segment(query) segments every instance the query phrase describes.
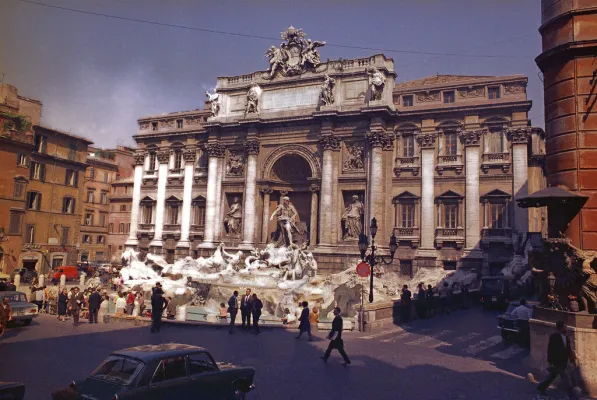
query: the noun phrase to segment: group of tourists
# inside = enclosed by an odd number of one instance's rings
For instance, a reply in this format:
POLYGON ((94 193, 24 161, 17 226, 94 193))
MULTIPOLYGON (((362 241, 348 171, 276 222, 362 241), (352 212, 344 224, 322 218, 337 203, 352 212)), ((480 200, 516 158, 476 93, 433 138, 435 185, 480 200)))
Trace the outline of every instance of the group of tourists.
POLYGON ((240 300, 240 307, 239 305, 238 297, 239 295, 238 291, 234 291, 232 296, 228 300, 228 308, 224 311, 225 306, 222 302, 220 310, 220 319, 228 313, 230 316, 230 326, 229 333, 232 334, 234 333, 236 317, 240 308, 242 321, 241 329, 245 331, 251 331, 251 316, 252 318, 252 330, 254 334, 260 334, 259 324, 259 320, 261 316, 263 307, 263 303, 256 293, 251 294, 251 289, 247 288, 245 293, 240 300))
POLYGON ((82 292, 78 287, 74 287, 69 290, 65 288, 58 294, 57 307, 58 319, 65 323, 67 316, 72 317, 74 326, 78 326, 82 312, 87 316, 90 324, 93 323, 97 324, 99 320, 103 320, 103 316, 108 313, 108 308, 109 296, 100 294, 98 290, 93 287, 89 288, 82 292))
MULTIPOLYGON (((456 307, 455 297, 454 294, 457 288, 457 283, 450 284, 445 281, 436 292, 431 284, 426 287, 422 282, 417 285, 417 291, 415 299, 415 310, 419 318, 428 318, 434 316, 437 310, 445 314, 450 314, 456 307)), ((406 322, 411 319, 412 296, 407 285, 403 285, 401 297, 402 303, 402 320, 406 322)), ((460 289, 463 308, 468 308, 470 304, 469 289, 467 285, 463 285, 460 289)))

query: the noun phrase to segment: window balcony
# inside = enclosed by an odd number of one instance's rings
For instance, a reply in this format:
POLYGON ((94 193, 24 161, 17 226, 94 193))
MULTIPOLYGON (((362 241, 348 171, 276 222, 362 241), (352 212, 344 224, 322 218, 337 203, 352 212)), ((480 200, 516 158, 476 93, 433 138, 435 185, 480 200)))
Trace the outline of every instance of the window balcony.
POLYGON ((481 232, 481 245, 485 247, 489 247, 493 243, 501 243, 507 246, 512 246, 512 228, 487 228, 483 228, 481 232))
POLYGON ((205 226, 203 223, 202 225, 192 224, 190 228, 190 235, 193 236, 203 237, 204 235, 204 230, 205 226))
POLYGON ((436 228, 436 247, 441 249, 445 242, 451 242, 455 243, 457 248, 461 248, 464 244, 465 240, 464 232, 464 228, 436 228))
POLYGON ((394 171, 396 176, 399 177, 402 172, 411 171, 413 176, 417 176, 420 170, 419 157, 414 156, 412 157, 396 157, 394 171))
POLYGON ((394 234, 396 237, 398 242, 410 242, 411 247, 415 248, 419 246, 420 242, 420 228, 416 227, 410 227, 406 228, 398 227, 394 227, 394 234))
POLYGON ((140 223, 138 227, 139 230, 142 231, 154 231, 155 227, 156 226, 152 223, 140 223))
POLYGON ((163 229, 164 231, 173 232, 179 232, 181 229, 181 225, 179 224, 165 224, 163 225, 163 229))
POLYGON ((488 172, 490 168, 501 168, 504 173, 506 173, 509 171, 511 164, 511 160, 510 153, 504 152, 506 153, 486 153, 482 154, 481 164, 481 168, 484 173, 488 172))
POLYGON ((173 169, 169 169, 169 175, 174 176, 183 175, 184 169, 182 168, 171 168, 173 169))
POLYGON ((464 166, 463 162, 463 158, 462 154, 458 154, 454 155, 441 155, 437 157, 437 164, 436 168, 437 172, 441 175, 445 169, 454 169, 457 174, 461 174, 464 166))

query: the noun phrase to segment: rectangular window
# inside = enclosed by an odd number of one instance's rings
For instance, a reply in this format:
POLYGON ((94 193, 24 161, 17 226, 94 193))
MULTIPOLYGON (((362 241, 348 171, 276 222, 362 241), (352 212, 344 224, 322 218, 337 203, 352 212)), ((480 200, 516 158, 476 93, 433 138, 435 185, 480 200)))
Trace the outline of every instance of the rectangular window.
POLYGON ((70 229, 69 227, 62 227, 61 244, 63 246, 64 246, 68 245, 69 241, 69 237, 70 229))
POLYGON ((17 166, 22 166, 24 167, 28 166, 29 162, 28 157, 26 154, 18 154, 17 157, 17 166))
POLYGON ((444 206, 445 218, 445 228, 450 228, 454 229, 457 228, 458 224, 458 205, 456 204, 445 204, 444 206))
POLYGON ((107 214, 105 213, 100 213, 99 226, 101 227, 105 227, 106 225, 107 218, 107 214))
POLYGON ((205 226, 205 217, 206 209, 204 205, 194 205, 193 208, 193 225, 201 226, 205 226))
POLYGON ((400 260, 400 275, 404 277, 412 277, 413 271, 412 264, 412 260, 400 260))
POLYGON ((31 165, 30 174, 30 178, 33 179, 43 181, 45 180, 45 164, 40 163, 36 162, 32 162, 31 165))
POLYGON ((443 269, 447 271, 453 271, 457 269, 457 263, 454 261, 444 261, 443 264, 443 269))
POLYGON ((37 192, 27 192, 27 201, 26 199, 27 205, 27 209, 32 210, 40 210, 41 204, 41 193, 37 192))
POLYGON ((168 206, 168 223, 171 224, 177 224, 178 222, 178 214, 179 208, 177 204, 172 204, 168 206))
POLYGON ((91 235, 82 235, 82 240, 84 244, 90 244, 92 243, 91 239, 91 235))
POLYGON ((457 137, 456 133, 446 133, 444 136, 444 141, 445 149, 444 147, 445 155, 456 155, 457 153, 457 137))
POLYGON ((104 172, 103 177, 103 182, 105 183, 109 183, 109 174, 108 172, 104 172))
POLYGON ((100 203, 103 204, 108 204, 108 193, 106 192, 101 192, 100 197, 100 203))
POLYGON ((69 147, 69 157, 68 155, 69 160, 76 160, 76 150, 77 152, 76 144, 70 144, 69 147))
POLYGON ((54 269, 56 268, 64 265, 64 258, 62 257, 54 257, 52 260, 52 268, 54 269))
POLYGON ((486 148, 488 153, 503 153, 503 135, 501 130, 491 130, 485 134, 485 138, 488 142, 486 148))
POLYGON ((93 225, 93 213, 85 213, 84 221, 84 225, 91 226, 93 225))
POLYGON ((401 207, 401 227, 404 228, 411 228, 414 226, 415 206, 414 204, 402 204, 401 207))
POLYGON ((15 199, 22 199, 25 191, 25 182, 15 181, 14 185, 14 189, 13 196, 15 199))
POLYGON ((11 212, 10 216, 9 225, 9 234, 14 235, 20 235, 21 233, 21 227, 22 223, 23 213, 19 213, 11 212))
POLYGON ((455 96, 454 91, 447 91, 443 93, 443 95, 444 103, 446 104, 450 103, 454 103, 455 100, 455 96))
POLYGON ((97 238, 97 244, 105 244, 105 237, 102 235, 98 235, 97 238))
POLYGON ((498 229, 504 228, 505 204, 490 204, 491 219, 490 224, 491 222, 491 228, 498 229))
POLYGON ((119 233, 124 233, 125 228, 125 224, 124 223, 120 223, 119 226, 119 233))
POLYGON ((498 87, 492 87, 488 88, 488 95, 489 99, 499 99, 500 97, 500 88, 498 87))
POLYGON ((128 223, 126 225, 126 229, 125 233, 128 233, 126 234, 130 233, 130 225, 132 224, 128 223))
POLYGON ((178 150, 174 152, 174 169, 181 169, 182 167, 182 151, 178 150))
POLYGON ((143 223, 147 224, 151 224, 152 223, 153 213, 153 206, 151 205, 145 205, 143 208, 143 223))
POLYGON ((94 202, 94 191, 90 190, 87 193, 87 203, 89 203, 93 204, 94 202))
POLYGON ((63 198, 63 202, 62 213, 65 214, 74 214, 75 210, 75 199, 71 197, 65 197, 63 198))
POLYGON ((157 157, 156 153, 150 153, 149 160, 149 171, 154 171, 156 168, 157 157))
POLYGON ((157 131, 158 129, 158 123, 156 122, 152 122, 151 125, 152 131, 157 131))
POLYGON ((406 107, 412 107, 413 105, 413 96, 411 95, 407 95, 403 96, 403 106, 406 107))
POLYGON ((35 226, 33 225, 26 225, 24 242, 30 244, 34 244, 35 242, 35 226))
POLYGON ((183 127, 183 121, 184 120, 180 119, 176 121, 177 127, 178 129, 182 129, 183 127))
POLYGON ((126 205, 121 205, 120 207, 120 211, 122 212, 126 212, 127 211, 126 209, 126 205))
POLYGON ((403 157, 412 157, 414 156, 414 152, 415 140, 413 135, 402 136, 403 146, 403 157))
POLYGON ((65 185, 68 186, 77 187, 78 183, 78 172, 76 171, 67 169, 65 175, 65 185))
POLYGON ((111 223, 109 225, 109 233, 114 233, 114 225, 115 224, 111 223))
POLYGON ((34 151, 41 153, 46 153, 47 145, 47 137, 39 135, 35 135, 34 142, 34 151))

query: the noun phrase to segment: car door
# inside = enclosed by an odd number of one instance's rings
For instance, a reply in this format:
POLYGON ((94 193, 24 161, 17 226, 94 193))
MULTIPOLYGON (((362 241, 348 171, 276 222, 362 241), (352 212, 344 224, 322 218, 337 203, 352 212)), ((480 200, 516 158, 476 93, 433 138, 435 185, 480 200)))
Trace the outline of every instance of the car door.
POLYGON ((206 352, 199 352, 187 355, 190 381, 195 398, 202 398, 218 400, 228 398, 232 390, 228 382, 223 381, 224 375, 219 369, 210 354, 206 352))
POLYGON ((149 386, 149 399, 168 399, 193 400, 192 393, 190 389, 190 383, 187 372, 187 365, 185 356, 178 356, 164 359, 160 361, 154 373, 149 386))

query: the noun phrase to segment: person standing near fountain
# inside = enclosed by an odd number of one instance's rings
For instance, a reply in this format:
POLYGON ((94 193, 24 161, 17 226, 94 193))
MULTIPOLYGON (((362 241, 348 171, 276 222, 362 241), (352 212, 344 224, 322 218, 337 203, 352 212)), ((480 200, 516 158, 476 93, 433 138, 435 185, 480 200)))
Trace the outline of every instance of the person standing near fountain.
POLYGON ((253 302, 253 296, 251 296, 251 289, 247 288, 246 293, 241 300, 241 304, 240 308, 241 312, 242 324, 241 328, 249 331, 251 327, 251 315, 253 307, 252 300, 253 302))
POLYGON ((228 303, 228 308, 230 316, 230 327, 229 334, 233 334, 234 332, 234 325, 238 310, 238 303, 237 299, 238 295, 238 291, 234 290, 233 295, 229 298, 228 303))
POLYGON ((351 364, 350 360, 348 356, 344 350, 342 337, 343 325, 343 320, 340 314, 341 311, 339 307, 335 307, 333 312, 334 312, 335 317, 332 323, 332 328, 328 336, 330 342, 324 356, 321 357, 324 362, 326 363, 333 349, 337 349, 339 353, 340 353, 344 360, 343 366, 351 364))
POLYGON ((309 339, 307 340, 311 341, 313 340, 311 330, 309 318, 310 312, 308 306, 308 302, 303 300, 302 305, 303 309, 302 310, 299 319, 299 335, 295 338, 299 340, 304 332, 307 332, 309 339))
POLYGON ((159 332, 160 330, 162 315, 166 307, 166 301, 163 297, 164 292, 161 287, 161 284, 158 282, 152 290, 151 303, 152 308, 151 313, 152 321, 151 332, 159 332))
POLYGON ((257 294, 253 294, 251 303, 252 307, 251 311, 253 315, 253 323, 254 333, 258 335, 260 332, 258 323, 262 312, 263 305, 262 301, 258 298, 257 294))

